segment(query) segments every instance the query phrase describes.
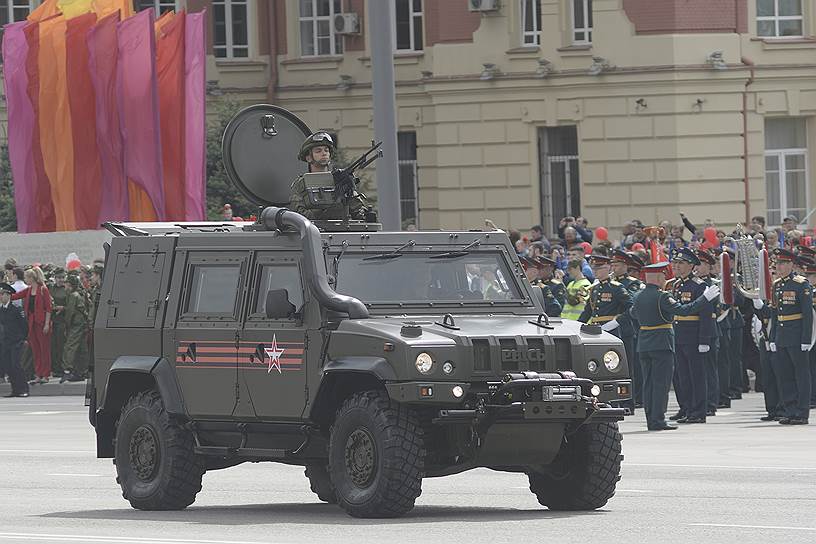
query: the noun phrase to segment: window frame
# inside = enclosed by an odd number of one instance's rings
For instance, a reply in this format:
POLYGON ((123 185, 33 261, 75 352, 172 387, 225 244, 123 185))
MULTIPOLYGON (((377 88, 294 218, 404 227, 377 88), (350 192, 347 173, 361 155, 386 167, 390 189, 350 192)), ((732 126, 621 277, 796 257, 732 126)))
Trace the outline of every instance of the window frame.
MULTIPOLYGON (((398 173, 401 177, 401 171, 400 167, 409 165, 412 169, 413 183, 413 193, 408 197, 402 192, 402 179, 400 179, 400 207, 401 215, 400 219, 401 223, 405 222, 406 218, 402 216, 402 205, 412 203, 414 212, 413 221, 414 227, 419 228, 419 179, 417 131, 398 131, 398 173), (403 148, 399 143, 401 133, 407 135, 413 134, 414 144, 414 154, 413 158, 409 157, 399 156, 399 151, 403 148)), ((403 224, 403 229, 407 226, 403 224)))
POLYGON ((304 0, 298 0, 296 4, 297 22, 298 35, 300 55, 303 58, 311 58, 343 55, 344 49, 343 35, 335 32, 333 18, 339 13, 343 13, 343 9, 342 0, 329 0, 329 16, 321 16, 317 14, 317 0, 309 0, 312 4, 312 16, 303 16, 301 12, 301 2, 304 0), (319 22, 328 20, 329 25, 330 53, 320 53, 319 48, 317 27, 319 22), (302 23, 308 21, 312 21, 312 44, 314 53, 308 55, 304 51, 303 43, 304 38, 302 32, 302 23), (335 4, 337 2, 340 7, 340 11, 337 11, 335 4))
POLYGON ((393 49, 395 53, 416 53, 424 51, 425 38, 424 31, 424 7, 423 0, 420 0, 420 12, 414 11, 414 0, 407 0, 409 12, 409 28, 410 48, 398 48, 397 37, 397 11, 396 0, 390 0, 391 2, 394 15, 392 23, 393 49), (423 46, 417 49, 415 40, 416 20, 418 18, 421 27, 423 46))
POLYGON ((178 317, 179 322, 239 323, 244 299, 245 273, 248 260, 248 255, 244 253, 236 253, 204 252, 196 254, 191 254, 188 258, 185 268, 185 275, 181 298, 179 306, 178 317), (239 274, 233 310, 231 313, 223 312, 194 312, 188 311, 189 305, 192 298, 192 291, 195 268, 200 267, 229 266, 233 267, 237 265, 239 274))
POLYGON ((594 20, 590 23, 592 16, 592 0, 571 0, 570 5, 571 29, 571 43, 574 45, 592 45, 593 41, 594 24, 594 20), (584 13, 584 27, 576 27, 576 2, 580 2, 584 13), (584 33, 584 38, 579 40, 575 36, 580 32, 584 33))
POLYGON ((806 7, 802 0, 798 0, 801 14, 798 16, 787 16, 779 15, 779 0, 773 0, 774 4, 774 16, 759 16, 759 5, 760 0, 756 0, 754 4, 756 12, 756 35, 758 38, 770 40, 800 39, 805 37, 806 31, 806 7), (797 35, 780 35, 779 30, 780 21, 797 21, 801 21, 801 33, 797 35), (774 21, 774 35, 760 35, 759 28, 760 22, 765 21, 774 21))
POLYGON ((279 251, 272 254, 268 253, 258 255, 253 268, 253 277, 246 307, 246 316, 244 321, 247 325, 256 324, 283 323, 292 323, 299 324, 303 322, 308 302, 308 293, 303 282, 302 266, 298 258, 298 254, 284 251, 279 251), (296 269, 299 280, 302 305, 296 309, 299 313, 296 317, 285 319, 268 319, 264 313, 256 312, 257 304, 261 295, 261 287, 264 277, 263 273, 265 267, 286 267, 296 269))
MULTIPOLYGON (((3 0, 0 7, 5 13, 7 17, 7 24, 10 24, 14 22, 20 22, 26 19, 24 18, 19 20, 19 21, 14 18, 14 13, 15 9, 22 9, 26 7, 22 5, 15 5, 13 0, 3 0)), ((41 4, 41 0, 28 0, 28 15, 41 4)))
POLYGON ((216 61, 229 61, 233 60, 242 61, 246 61, 250 60, 253 53, 251 46, 253 39, 253 26, 250 22, 254 19, 253 14, 254 1, 250 0, 212 0, 211 8, 213 12, 213 24, 216 25, 216 4, 224 5, 225 45, 220 45, 216 43, 216 39, 215 32, 213 32, 213 51, 216 61), (233 36, 232 9, 234 5, 244 5, 246 8, 246 29, 247 43, 236 45, 233 36), (246 50, 246 56, 235 56, 235 49, 246 50), (224 56, 218 56, 218 52, 223 49, 225 53, 224 56))
POLYGON ((770 218, 771 212, 778 212, 780 221, 776 226, 781 225, 783 218, 795 212, 800 220, 800 225, 804 224, 803 213, 807 213, 810 200, 810 177, 808 147, 794 148, 765 150, 764 158, 775 157, 777 161, 777 170, 768 170, 767 163, 764 169, 766 188, 766 215, 771 223, 770 218), (804 172, 805 180, 805 193, 802 207, 792 208, 788 205, 787 198, 788 179, 787 175, 789 171, 804 172), (778 175, 777 187, 779 198, 779 208, 771 208, 767 205, 769 200, 767 192, 769 171, 778 175), (802 156, 804 168, 789 170, 787 166, 787 157, 802 156))
POLYGON ((539 47, 541 44, 541 0, 520 0, 520 43, 521 47, 539 47), (527 30, 527 10, 526 8, 528 3, 532 3, 533 20, 532 30, 527 30), (528 38, 532 38, 531 42, 526 41, 528 38))
POLYGON ((154 12, 157 19, 162 15, 161 8, 163 3, 165 4, 174 3, 173 11, 178 12, 185 8, 186 0, 136 0, 134 3, 134 9, 137 11, 142 11, 149 8, 145 7, 141 7, 141 4, 146 1, 151 2, 153 5, 154 12), (136 5, 140 5, 137 9, 136 5))

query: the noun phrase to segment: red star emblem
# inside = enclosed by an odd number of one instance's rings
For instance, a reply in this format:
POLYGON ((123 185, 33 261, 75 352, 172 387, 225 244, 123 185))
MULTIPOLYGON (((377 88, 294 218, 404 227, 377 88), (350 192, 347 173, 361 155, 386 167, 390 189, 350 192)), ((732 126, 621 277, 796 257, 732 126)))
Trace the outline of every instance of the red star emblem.
POLYGON ((263 349, 265 353, 269 358, 269 362, 268 373, 271 373, 272 369, 276 369, 281 375, 282 373, 280 362, 280 357, 284 354, 285 349, 278 349, 276 339, 276 335, 273 335, 273 341, 271 347, 263 349))

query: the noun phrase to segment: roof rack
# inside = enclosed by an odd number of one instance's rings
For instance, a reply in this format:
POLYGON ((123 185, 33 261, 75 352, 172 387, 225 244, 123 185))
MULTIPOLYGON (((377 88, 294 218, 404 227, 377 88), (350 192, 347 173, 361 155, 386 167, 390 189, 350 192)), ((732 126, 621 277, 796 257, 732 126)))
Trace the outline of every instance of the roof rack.
POLYGON ((115 236, 154 236, 192 232, 212 233, 217 232, 241 232, 244 226, 252 223, 242 222, 146 222, 140 223, 106 222, 101 225, 115 236))

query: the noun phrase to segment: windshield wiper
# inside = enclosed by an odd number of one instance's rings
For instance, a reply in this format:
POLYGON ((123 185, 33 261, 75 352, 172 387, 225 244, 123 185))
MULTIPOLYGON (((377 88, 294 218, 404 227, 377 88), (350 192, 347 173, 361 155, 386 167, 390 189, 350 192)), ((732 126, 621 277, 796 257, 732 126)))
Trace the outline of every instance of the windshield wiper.
POLYGON ((408 242, 388 253, 385 253, 369 256, 362 259, 363 261, 376 260, 391 259, 400 257, 403 255, 399 252, 408 247, 412 247, 417 243, 413 240, 409 240, 408 242))
POLYGON ((458 250, 433 255, 429 258, 435 259, 436 258, 452 258, 464 256, 469 254, 469 250, 480 245, 481 241, 477 239, 462 248, 458 250))

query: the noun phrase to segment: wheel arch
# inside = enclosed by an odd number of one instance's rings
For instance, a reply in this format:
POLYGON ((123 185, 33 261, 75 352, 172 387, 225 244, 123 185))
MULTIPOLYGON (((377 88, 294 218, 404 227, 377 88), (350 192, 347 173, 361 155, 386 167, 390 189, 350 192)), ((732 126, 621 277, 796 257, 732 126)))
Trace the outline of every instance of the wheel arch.
POLYGON ((327 425, 331 423, 337 410, 345 399, 357 392, 368 390, 379 390, 386 391, 384 383, 398 379, 394 370, 385 358, 377 357, 346 357, 331 360, 323 369, 320 384, 310 412, 310 419, 322 425, 327 425))

